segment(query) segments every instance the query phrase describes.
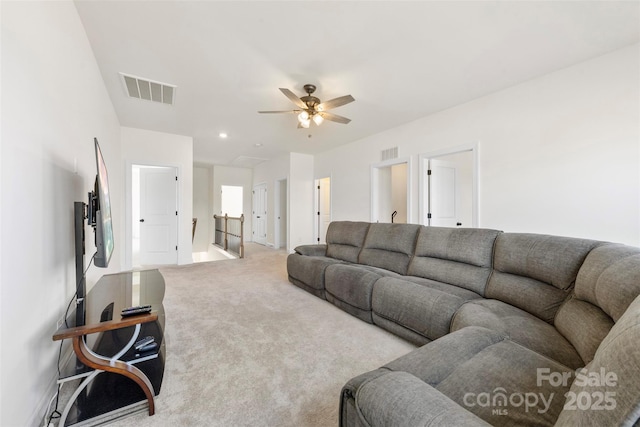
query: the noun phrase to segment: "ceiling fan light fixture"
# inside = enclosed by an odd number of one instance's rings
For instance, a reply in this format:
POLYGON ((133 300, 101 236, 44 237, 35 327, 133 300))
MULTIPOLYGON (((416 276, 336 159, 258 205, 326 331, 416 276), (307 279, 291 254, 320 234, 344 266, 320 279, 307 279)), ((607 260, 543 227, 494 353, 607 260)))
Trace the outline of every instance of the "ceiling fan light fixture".
POLYGON ((309 128, 312 119, 318 127, 326 120, 347 125, 351 120, 347 118, 326 111, 349 103, 356 100, 350 95, 346 95, 323 102, 318 98, 311 95, 316 91, 316 86, 311 84, 307 84, 303 86, 308 95, 299 97, 289 89, 283 88, 279 90, 292 102, 299 108, 294 110, 274 111, 258 111, 258 113, 296 113, 298 122, 298 128, 309 128))

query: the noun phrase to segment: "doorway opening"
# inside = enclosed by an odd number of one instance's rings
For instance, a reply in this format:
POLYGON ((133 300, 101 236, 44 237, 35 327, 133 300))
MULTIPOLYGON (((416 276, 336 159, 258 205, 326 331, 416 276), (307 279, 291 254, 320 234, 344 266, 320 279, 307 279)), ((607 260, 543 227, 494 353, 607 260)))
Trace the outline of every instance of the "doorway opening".
POLYGON ((318 244, 322 244, 326 243, 326 236, 329 225, 331 221, 331 177, 320 178, 315 180, 315 191, 316 195, 315 200, 315 217, 314 238, 318 244))
POLYGON ((398 223, 409 223, 412 221, 411 214, 411 164, 410 159, 395 159, 376 164, 371 166, 371 181, 372 185, 371 204, 371 222, 398 223))
POLYGON ((131 242, 132 266, 178 264, 178 204, 177 167, 138 165, 133 164, 131 171, 132 183, 131 192, 132 196, 131 213, 131 242))
POLYGON ((478 166, 478 144, 472 144, 420 155, 420 223, 424 225, 448 227, 479 227, 478 208, 478 166))
POLYGON ((288 239, 288 181, 286 177, 275 181, 274 192, 274 248, 279 249, 284 248, 288 251, 289 246, 288 239))

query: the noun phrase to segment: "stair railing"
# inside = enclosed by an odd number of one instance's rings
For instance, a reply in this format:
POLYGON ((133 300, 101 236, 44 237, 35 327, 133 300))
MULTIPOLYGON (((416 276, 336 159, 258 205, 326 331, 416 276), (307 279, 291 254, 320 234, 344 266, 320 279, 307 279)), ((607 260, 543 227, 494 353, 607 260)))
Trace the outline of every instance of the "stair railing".
POLYGON ((214 244, 226 251, 237 254, 239 258, 244 258, 244 217, 243 213, 240 217, 229 217, 226 213, 224 216, 214 215, 215 225, 214 240, 214 244))

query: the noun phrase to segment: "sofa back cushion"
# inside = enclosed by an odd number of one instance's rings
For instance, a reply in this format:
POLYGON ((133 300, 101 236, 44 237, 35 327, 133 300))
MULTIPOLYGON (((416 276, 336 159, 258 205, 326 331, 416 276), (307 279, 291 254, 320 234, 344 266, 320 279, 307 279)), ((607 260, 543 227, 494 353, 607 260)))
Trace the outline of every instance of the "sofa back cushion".
POLYGON ((369 228, 366 239, 358 260, 360 264, 364 264, 385 269, 401 274, 406 275, 408 266, 414 251, 418 232, 421 226, 414 224, 404 224, 372 223, 369 228))
POLYGON ((640 249, 623 245, 605 245, 596 248, 587 256, 577 275, 573 298, 562 305, 555 318, 554 325, 571 343, 576 349, 585 363, 591 362, 602 341, 629 306, 640 294, 640 249))
POLYGON ((408 269, 407 275, 421 277, 462 287, 473 291, 484 296, 487 282, 491 271, 494 245, 497 237, 501 232, 497 230, 485 229, 434 227, 420 226, 415 252, 408 269))
POLYGON ((584 239, 545 235, 520 233, 504 233, 497 236, 494 255, 494 271, 490 278, 485 294, 487 298, 497 299, 522 309, 552 324, 559 307, 567 297, 575 282, 577 274, 588 253, 603 242, 584 239))
POLYGON ((326 239, 327 247, 326 256, 354 263, 357 263, 359 254, 363 246, 368 229, 370 224, 366 222, 334 221, 329 224, 326 239))
POLYGON ((591 362, 574 377, 568 398, 555 426, 636 426, 640 424, 640 358, 638 347, 640 340, 640 295, 628 307, 599 346, 591 362), (586 395, 592 398, 591 405, 585 405, 585 399, 580 398, 586 395))

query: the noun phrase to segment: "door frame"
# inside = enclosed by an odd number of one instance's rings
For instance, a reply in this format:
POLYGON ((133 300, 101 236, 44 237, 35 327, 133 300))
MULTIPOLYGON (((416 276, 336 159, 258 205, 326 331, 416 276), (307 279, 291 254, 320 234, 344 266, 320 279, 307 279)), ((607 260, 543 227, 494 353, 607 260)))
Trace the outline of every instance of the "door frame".
MULTIPOLYGON (((332 176, 330 173, 329 176, 318 178, 314 180, 314 241, 315 243, 319 242, 320 236, 320 217, 318 214, 320 208, 319 203, 320 193, 319 186, 321 181, 328 178, 331 186, 332 176)), ((332 208, 333 204, 333 193, 330 186, 329 195, 329 217, 331 222, 333 218, 332 214, 333 210, 332 208)))
POLYGON ((286 177, 274 180, 274 248, 278 250, 283 242, 280 242, 281 226, 280 227, 281 220, 280 220, 282 213, 280 208, 282 195, 280 188, 282 181, 285 181, 286 187, 286 192, 284 195, 286 198, 286 222, 285 226, 287 239, 286 237, 285 248, 288 253, 289 249, 289 178, 286 177))
POLYGON ((412 157, 405 157, 401 158, 392 159, 378 163, 372 164, 370 168, 371 178, 371 201, 370 212, 371 222, 379 222, 377 207, 379 199, 379 188, 380 186, 378 173, 380 168, 381 169, 401 164, 406 163, 407 167, 407 223, 412 223, 413 219, 412 204, 412 174, 413 166, 412 157))
MULTIPOLYGON (((133 246, 133 234, 132 230, 133 216, 133 211, 132 207, 133 203, 132 185, 133 187, 132 170, 133 166, 148 167, 156 167, 175 168, 178 179, 178 185, 176 185, 176 205, 178 209, 177 222, 177 232, 178 250, 176 256, 176 265, 179 264, 181 250, 185 250, 180 247, 180 237, 185 230, 183 230, 182 223, 183 212, 180 208, 183 195, 182 195, 180 182, 183 178, 182 168, 180 164, 174 164, 170 163, 162 164, 151 164, 145 161, 141 161, 127 160, 125 168, 125 222, 124 226, 125 230, 124 258, 123 270, 129 270, 133 269, 133 256, 132 252, 133 246)), ((191 231, 190 228, 188 231, 190 236, 191 231)))
POLYGON ((479 209, 479 141, 425 153, 419 155, 419 224, 426 225, 428 209, 427 205, 429 201, 427 196, 428 184, 426 177, 426 173, 428 169, 428 163, 429 159, 442 157, 463 152, 471 151, 472 155, 472 228, 478 228, 480 223, 479 209))

